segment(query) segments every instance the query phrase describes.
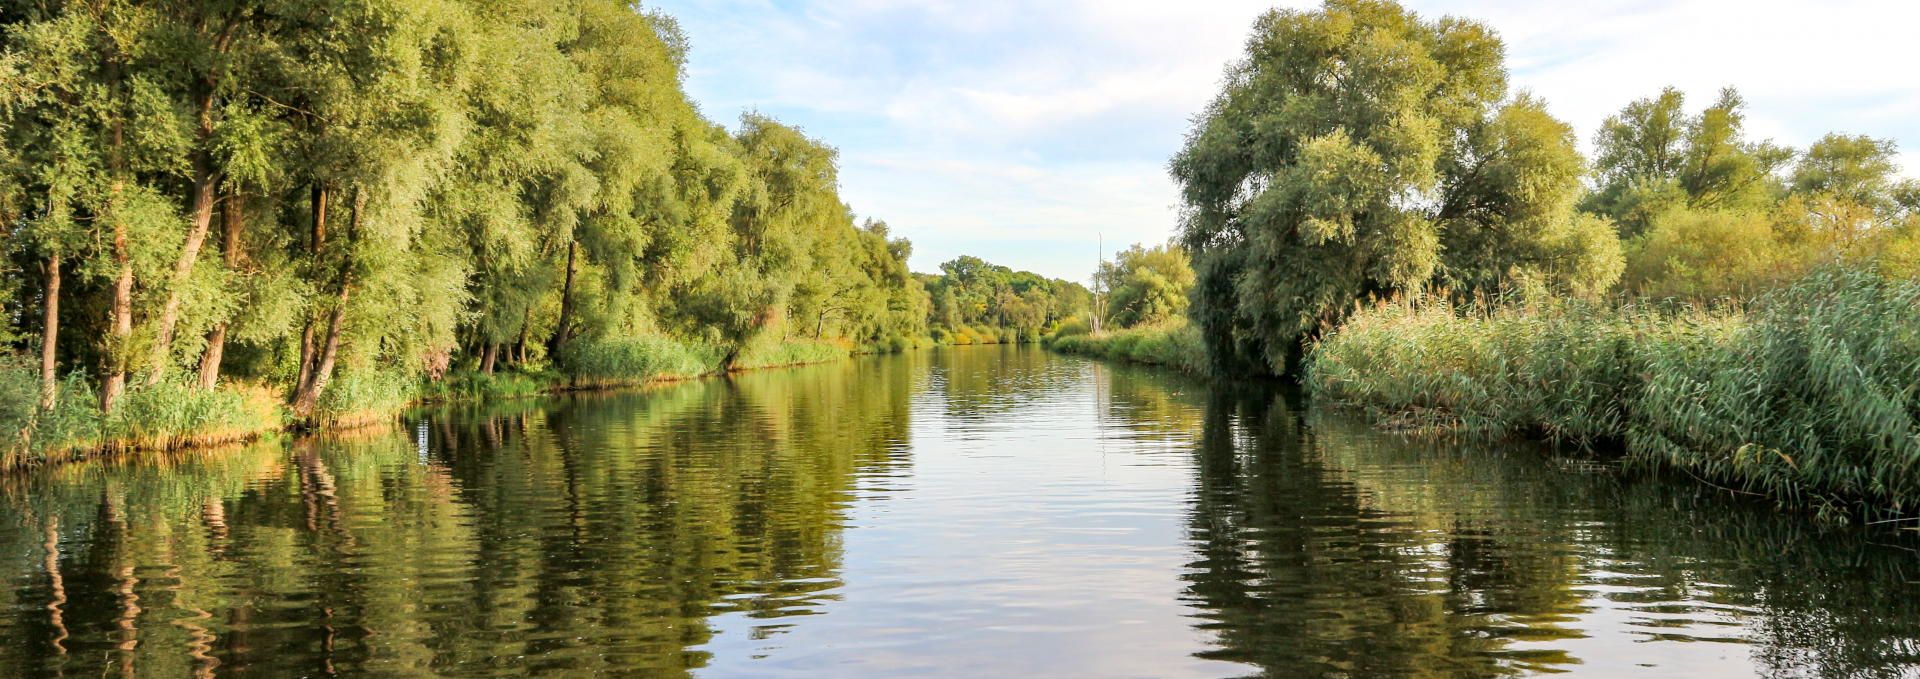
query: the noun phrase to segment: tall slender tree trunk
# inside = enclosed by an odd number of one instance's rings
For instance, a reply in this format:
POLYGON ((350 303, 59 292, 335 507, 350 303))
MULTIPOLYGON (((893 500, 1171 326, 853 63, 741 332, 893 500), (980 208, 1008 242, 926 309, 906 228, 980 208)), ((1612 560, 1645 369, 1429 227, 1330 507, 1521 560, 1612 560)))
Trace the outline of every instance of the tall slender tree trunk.
POLYGON ((560 314, 553 343, 553 351, 549 354, 554 357, 558 357, 570 339, 571 317, 573 313, 575 280, 577 272, 577 255, 578 245, 577 241, 569 241, 568 260, 560 314))
POLYGON ((500 342, 488 342, 484 347, 481 373, 489 375, 493 374, 496 361, 500 346, 500 342))
MULTIPOLYGON (((223 208, 222 219, 223 224, 222 253, 223 264, 229 272, 238 271, 241 261, 240 241, 244 222, 245 193, 231 192, 227 195, 223 208)), ((217 385, 229 321, 222 321, 209 333, 206 350, 201 363, 199 385, 204 390, 211 390, 217 385)))
MULTIPOLYGON (((131 351, 132 323, 132 307, 131 300, 134 276, 131 260, 128 229, 123 208, 125 184, 122 150, 124 123, 116 113, 112 127, 109 158, 109 170, 112 175, 108 213, 113 234, 113 258, 119 269, 112 294, 107 375, 103 381, 100 395, 102 412, 111 414, 125 390, 128 356, 131 351)), ((117 62, 109 61, 110 88, 119 88, 117 62)))
POLYGON ((212 114, 214 94, 212 83, 205 83, 198 104, 197 146, 192 159, 194 176, 190 226, 184 246, 176 262, 168 288, 168 295, 160 313, 153 350, 152 367, 146 381, 149 385, 158 383, 171 363, 171 345, 187 281, 210 228, 219 176, 213 169, 210 154, 213 131, 212 114))
POLYGON ((41 376, 42 382, 41 405, 43 409, 50 410, 55 407, 58 392, 56 353, 60 291, 62 279, 61 266, 61 254, 56 250, 50 254, 47 264, 47 283, 41 364, 41 376))
POLYGON ((357 188, 349 222, 347 253, 343 256, 340 271, 340 291, 330 318, 325 342, 318 353, 316 362, 305 388, 296 393, 293 410, 297 417, 306 418, 311 416, 320 396, 329 382, 336 363, 345 316, 353 285, 352 275, 353 259, 351 250, 358 233, 365 200, 365 193, 357 188))

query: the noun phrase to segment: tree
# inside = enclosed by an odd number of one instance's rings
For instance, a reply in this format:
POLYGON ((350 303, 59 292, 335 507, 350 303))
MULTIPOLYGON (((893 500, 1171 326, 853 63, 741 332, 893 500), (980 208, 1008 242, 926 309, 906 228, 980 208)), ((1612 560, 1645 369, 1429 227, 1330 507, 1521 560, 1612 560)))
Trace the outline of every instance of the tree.
MULTIPOLYGON (((1231 69, 1222 92, 1202 114, 1170 167, 1185 202, 1180 243, 1192 253, 1197 277, 1192 312, 1216 370, 1290 372, 1298 366, 1306 338, 1341 320, 1357 298, 1393 296, 1450 280, 1490 285, 1522 266, 1563 278, 1579 277, 1561 269, 1566 242, 1591 243, 1594 223, 1571 214, 1580 168, 1569 134, 1533 97, 1507 98, 1502 43, 1489 27, 1455 17, 1429 21, 1385 0, 1329 0, 1317 11, 1272 10, 1257 21, 1244 59, 1231 69)), ((1605 287, 1611 280, 1580 280, 1585 289, 1605 287)), ((1608 267, 1593 267, 1587 274, 1605 279, 1608 267)))
POLYGON ((1594 138, 1596 190, 1583 201, 1582 209, 1617 221, 1624 239, 1644 234, 1663 212, 1679 209, 1706 210, 1761 210, 1781 192, 1774 174, 1793 159, 1793 150, 1767 143, 1744 140, 1744 101, 1733 88, 1722 89, 1716 102, 1694 117, 1684 112, 1685 95, 1671 86, 1656 97, 1637 100, 1606 120, 1594 138))
POLYGON ((1110 307, 1105 322, 1119 328, 1159 323, 1182 317, 1188 305, 1188 291, 1194 284, 1194 275, 1186 251, 1177 245, 1158 245, 1150 249, 1136 243, 1131 248, 1119 252, 1113 262, 1103 262, 1095 277, 1109 292, 1110 307))

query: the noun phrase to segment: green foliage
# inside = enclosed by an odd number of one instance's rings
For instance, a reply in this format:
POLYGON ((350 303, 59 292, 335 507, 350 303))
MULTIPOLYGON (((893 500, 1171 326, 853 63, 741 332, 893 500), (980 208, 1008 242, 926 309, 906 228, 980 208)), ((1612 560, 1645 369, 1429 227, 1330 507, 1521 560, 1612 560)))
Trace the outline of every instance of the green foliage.
POLYGON ((764 341, 751 345, 741 352, 732 367, 738 369, 748 369, 820 363, 844 359, 850 355, 850 349, 836 343, 816 340, 794 339, 781 341, 764 341))
POLYGON ((319 402, 313 419, 322 423, 361 424, 391 417, 407 406, 419 400, 420 394, 419 384, 412 374, 399 370, 361 369, 344 371, 336 376, 319 402))
POLYGON ((1314 396, 1363 407, 1398 427, 1445 427, 1498 433, 1539 427, 1549 435, 1585 444, 1622 435, 1627 419, 1627 397, 1637 379, 1633 345, 1644 329, 1666 323, 1661 315, 1574 300, 1538 304, 1455 307, 1447 298, 1423 296, 1368 306, 1314 345, 1307 384, 1314 396))
POLYGON ((1581 302, 1454 309, 1443 300, 1426 299, 1366 308, 1314 346, 1308 383, 1316 397, 1367 408, 1393 427, 1454 427, 1494 433, 1533 429, 1580 444, 1623 440, 1632 461, 1677 469, 1717 483, 1830 513, 1857 508, 1874 515, 1907 513, 1920 491, 1909 467, 1920 455, 1919 397, 1912 388, 1920 375, 1920 281, 1884 276, 1872 266, 1819 268, 1741 309, 1610 307, 1581 302))
POLYGON ((1107 293, 1105 322, 1117 328, 1124 328, 1146 324, 1159 325, 1184 316, 1188 303, 1187 293, 1194 283, 1194 275, 1186 251, 1177 245, 1161 245, 1148 249, 1136 244, 1127 250, 1119 252, 1113 262, 1102 262, 1094 278, 1107 293))
POLYGON ((1744 323, 1716 332, 1694 334, 1681 341, 1651 343, 1645 357, 1646 382, 1639 396, 1629 442, 1636 456, 1713 479, 1729 479, 1741 489, 1828 511, 1844 511, 1851 501, 1866 501, 1864 512, 1894 516, 1906 514, 1920 498, 1920 480, 1910 467, 1920 456, 1920 395, 1913 386, 1920 381, 1920 282, 1910 279, 1888 280, 1870 267, 1825 267, 1755 300, 1744 323))
POLYGON ((1166 366, 1196 373, 1204 372, 1208 366, 1205 350, 1197 328, 1179 320, 1160 325, 1142 326, 1096 335, 1081 333, 1055 335, 1049 340, 1048 348, 1064 353, 1084 355, 1100 358, 1166 366))
POLYGON ((123 403, 102 420, 98 435, 100 441, 111 447, 156 449, 249 439, 262 433, 276 431, 286 424, 286 411, 281 407, 279 394, 273 390, 259 387, 233 386, 212 390, 202 390, 193 385, 167 380, 155 384, 138 386, 129 390, 123 403))
MULTIPOLYGON (((206 364, 200 390, 241 378, 284 395, 303 420, 364 420, 418 398, 472 398, 530 393, 561 379, 547 369, 577 365, 589 384, 707 373, 747 353, 753 365, 820 358, 819 344, 898 347, 926 333, 928 296, 906 266, 912 245, 872 218, 859 225, 838 194, 837 150, 791 126, 750 111, 733 131, 706 118, 683 91, 687 41, 671 17, 612 0, 557 4, 525 0, 452 0, 282 3, 240 0, 220 3, 56 3, 28 12, 4 12, 5 81, 0 86, 0 304, 8 319, 0 338, 19 351, 38 335, 52 335, 55 358, 43 374, 85 373, 109 395, 126 385, 184 379, 206 364), (56 304, 58 327, 49 332, 41 310, 56 304)), ((226 419, 128 434, 160 441, 226 419)))
POLYGON ((701 376, 718 370, 723 356, 719 348, 709 345, 685 342, 661 335, 609 340, 583 341, 570 345, 561 362, 580 386, 634 384, 663 379, 683 379, 701 376))
POLYGON ((1744 101, 1732 88, 1722 90, 1716 103, 1691 117, 1684 110, 1685 94, 1668 87, 1658 97, 1638 100, 1605 121, 1595 138, 1597 191, 1585 198, 1583 208, 1618 221, 1622 237, 1631 238, 1647 232, 1664 213, 1677 209, 1742 211, 1763 208, 1779 192, 1779 181, 1773 174, 1793 159, 1793 151, 1765 142, 1751 142, 1744 140, 1744 101))
POLYGON ((918 277, 930 301, 926 312, 936 343, 971 344, 1036 342, 1045 329, 1065 319, 1081 316, 1091 311, 1092 293, 1080 284, 1060 279, 1048 279, 1032 272, 1016 271, 970 256, 962 256, 941 265, 942 275, 922 275, 918 277))
POLYGON ((1200 116, 1171 169, 1186 202, 1181 243, 1192 252, 1197 276, 1192 314, 1217 371, 1290 370, 1300 355, 1303 339, 1341 318, 1362 297, 1423 289, 1428 285, 1492 292, 1516 274, 1586 290, 1604 290, 1618 272, 1593 220, 1576 220, 1572 210, 1584 169, 1568 126, 1547 114, 1543 103, 1529 96, 1508 97, 1502 43, 1489 27, 1455 17, 1426 21, 1390 1, 1330 0, 1318 11, 1274 10, 1262 16, 1218 98, 1200 116))
POLYGON ((549 373, 530 373, 517 371, 489 373, 462 371, 447 375, 441 380, 429 381, 421 385, 419 400, 430 403, 438 402, 486 401, 527 397, 542 394, 564 382, 560 375, 549 373))

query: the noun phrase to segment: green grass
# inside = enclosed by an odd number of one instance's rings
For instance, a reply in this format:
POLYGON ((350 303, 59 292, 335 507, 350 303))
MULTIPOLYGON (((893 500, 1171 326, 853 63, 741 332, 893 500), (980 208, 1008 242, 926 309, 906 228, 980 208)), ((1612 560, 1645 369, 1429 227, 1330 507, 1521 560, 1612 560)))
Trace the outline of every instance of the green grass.
POLYGON ((1045 344, 1056 351, 1108 359, 1167 366, 1196 373, 1204 373, 1206 364, 1204 347, 1197 331, 1182 320, 1166 324, 1133 328, 1096 334, 1076 333, 1052 336, 1045 344))
POLYGON ((1679 470, 1707 482, 1836 516, 1857 512, 1874 516, 1902 516, 1920 502, 1920 360, 1920 281, 1884 278, 1868 267, 1819 269, 1742 307, 1711 310, 1563 303, 1458 310, 1434 299, 1366 308, 1311 349, 1307 385, 1315 397, 1365 408, 1395 428, 1446 428, 1493 433, 1532 431, 1585 445, 1619 441, 1632 465, 1679 470))

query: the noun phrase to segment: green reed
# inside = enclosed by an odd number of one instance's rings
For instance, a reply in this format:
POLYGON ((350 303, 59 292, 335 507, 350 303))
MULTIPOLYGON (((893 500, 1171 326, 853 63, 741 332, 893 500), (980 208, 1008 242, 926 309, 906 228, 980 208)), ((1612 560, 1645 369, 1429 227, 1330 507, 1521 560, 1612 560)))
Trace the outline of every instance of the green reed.
POLYGON ((1836 515, 1856 507, 1874 515, 1898 515, 1920 497, 1920 478, 1913 466, 1920 458, 1920 393, 1920 281, 1887 279, 1868 267, 1830 267, 1815 271, 1745 305, 1711 309, 1565 301, 1458 308, 1439 298, 1417 298, 1364 308, 1312 348, 1307 383, 1314 396, 1367 409, 1388 427, 1490 432, 1530 431, 1588 446, 1604 441, 1622 442, 1632 464, 1681 470, 1711 483, 1836 515))
POLYGON ((572 373, 575 386, 609 386, 667 379, 681 379, 697 377, 717 370, 725 353, 720 347, 683 341, 664 336, 644 336, 620 339, 583 340, 569 344, 561 364, 572 373))
POLYGON ((1197 330, 1183 321, 1176 321, 1171 323, 1131 328, 1097 334, 1056 334, 1046 343, 1050 348, 1063 353, 1078 354, 1108 359, 1167 366, 1200 374, 1206 370, 1205 350, 1197 330))

